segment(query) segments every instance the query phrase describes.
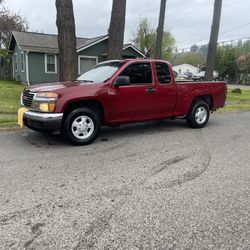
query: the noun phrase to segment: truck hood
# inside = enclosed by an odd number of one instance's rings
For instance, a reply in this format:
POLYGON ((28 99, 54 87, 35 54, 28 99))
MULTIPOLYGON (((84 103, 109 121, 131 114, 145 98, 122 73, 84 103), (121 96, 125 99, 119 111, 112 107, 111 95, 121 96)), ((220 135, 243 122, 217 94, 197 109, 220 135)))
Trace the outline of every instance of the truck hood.
POLYGON ((88 89, 99 88, 100 85, 102 85, 102 83, 84 82, 77 81, 73 82, 61 82, 53 83, 39 84, 33 85, 28 88, 31 92, 54 92, 60 94, 62 94, 69 91, 72 92, 76 91, 74 90, 79 90, 79 88, 83 88, 87 90, 88 89))

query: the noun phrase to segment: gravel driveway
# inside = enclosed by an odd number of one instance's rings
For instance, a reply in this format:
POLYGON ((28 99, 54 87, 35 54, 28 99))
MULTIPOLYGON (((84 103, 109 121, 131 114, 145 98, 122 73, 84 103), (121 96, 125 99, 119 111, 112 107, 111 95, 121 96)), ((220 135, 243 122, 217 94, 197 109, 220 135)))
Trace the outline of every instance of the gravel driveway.
POLYGON ((61 141, 58 135, 43 135, 28 130, 17 132, 0 132, 0 249, 59 249, 210 249, 250 249, 250 112, 212 114, 208 126, 201 130, 188 129, 185 122, 180 120, 155 122, 128 125, 113 129, 104 128, 96 142, 90 146, 76 147, 70 146, 61 141))

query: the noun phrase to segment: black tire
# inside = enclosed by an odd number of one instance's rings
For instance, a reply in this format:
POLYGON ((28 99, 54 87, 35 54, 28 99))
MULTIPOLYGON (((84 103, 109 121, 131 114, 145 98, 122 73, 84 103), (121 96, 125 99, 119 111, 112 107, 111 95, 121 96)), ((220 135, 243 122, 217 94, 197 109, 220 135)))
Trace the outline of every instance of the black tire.
POLYGON ((75 145, 85 145, 89 144, 95 140, 97 136, 100 129, 101 121, 99 114, 97 111, 87 108, 79 108, 70 112, 65 119, 63 125, 62 130, 63 136, 64 136, 66 140, 75 145))
POLYGON ((210 111, 209 107, 207 103, 203 101, 197 101, 197 102, 193 104, 189 113, 186 118, 188 126, 194 128, 203 128, 208 122, 210 115, 210 111))

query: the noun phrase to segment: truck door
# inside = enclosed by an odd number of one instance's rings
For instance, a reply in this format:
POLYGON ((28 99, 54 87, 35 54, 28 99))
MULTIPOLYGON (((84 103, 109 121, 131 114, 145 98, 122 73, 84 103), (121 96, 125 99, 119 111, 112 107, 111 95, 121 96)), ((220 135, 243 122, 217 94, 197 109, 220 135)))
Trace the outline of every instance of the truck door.
POLYGON ((167 63, 161 62, 156 62, 155 65, 156 72, 157 78, 157 90, 158 88, 157 95, 157 100, 155 105, 156 111, 159 115, 168 116, 172 116, 174 112, 175 108, 176 100, 176 84, 170 72, 169 66, 167 63))
POLYGON ((155 114, 155 99, 157 91, 155 85, 150 62, 136 62, 138 63, 133 63, 127 66, 119 76, 128 76, 130 80, 129 85, 116 87, 112 86, 110 97, 110 116, 112 122, 119 121, 124 121, 129 120, 129 121, 142 119, 156 115, 155 114))

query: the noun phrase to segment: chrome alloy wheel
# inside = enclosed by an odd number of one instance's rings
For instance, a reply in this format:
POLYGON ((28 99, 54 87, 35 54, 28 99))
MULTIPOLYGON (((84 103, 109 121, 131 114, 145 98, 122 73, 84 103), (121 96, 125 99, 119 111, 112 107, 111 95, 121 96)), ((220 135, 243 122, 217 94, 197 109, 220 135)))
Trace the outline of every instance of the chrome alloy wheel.
POLYGON ((201 107, 198 108, 195 113, 195 119, 197 123, 198 124, 202 124, 206 121, 208 113, 207 115, 207 111, 206 108, 201 106, 201 107))
POLYGON ((94 131, 94 123, 92 119, 88 116, 84 115, 80 116, 79 116, 72 122, 71 129, 72 133, 77 139, 81 139, 80 140, 89 138, 93 133, 94 131))

